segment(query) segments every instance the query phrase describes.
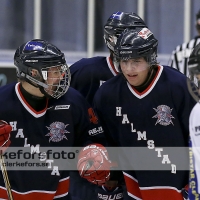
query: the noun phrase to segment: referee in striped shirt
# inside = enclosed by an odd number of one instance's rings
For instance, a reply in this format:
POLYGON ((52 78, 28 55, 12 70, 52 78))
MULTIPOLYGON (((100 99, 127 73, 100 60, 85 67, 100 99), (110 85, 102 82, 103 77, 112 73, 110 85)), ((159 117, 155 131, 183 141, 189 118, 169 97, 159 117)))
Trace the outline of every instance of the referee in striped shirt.
POLYGON ((199 43, 200 43, 200 9, 199 11, 196 15, 196 29, 198 33, 198 36, 191 40, 187 43, 183 43, 183 44, 177 46, 175 50, 172 53, 171 58, 170 62, 171 60, 170 66, 175 68, 179 70, 181 72, 187 76, 189 75, 189 73, 187 67, 188 58, 189 58, 191 52, 195 46, 199 43))

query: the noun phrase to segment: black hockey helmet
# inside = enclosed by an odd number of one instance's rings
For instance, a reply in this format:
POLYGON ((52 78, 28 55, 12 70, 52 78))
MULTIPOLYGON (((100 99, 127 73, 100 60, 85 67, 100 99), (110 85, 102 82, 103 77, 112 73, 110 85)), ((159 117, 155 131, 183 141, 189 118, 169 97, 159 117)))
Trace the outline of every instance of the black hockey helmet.
POLYGON ((146 59, 150 66, 158 64, 156 59, 157 55, 157 51, 158 41, 154 36, 152 32, 147 28, 137 28, 135 29, 128 29, 124 30, 124 31, 118 39, 117 43, 115 46, 115 55, 118 60, 128 60, 132 58, 144 57, 146 59))
POLYGON ((17 77, 22 80, 24 80, 36 87, 39 87, 41 91, 45 96, 49 97, 58 98, 66 93, 69 86, 71 77, 69 69, 66 63, 65 56, 57 47, 50 43, 44 40, 40 39, 34 39, 27 42, 18 47, 15 53, 14 58, 14 64, 17 68, 17 77), (62 75, 57 79, 59 79, 58 83, 51 84, 47 82, 48 76, 48 70, 52 69, 56 72, 55 73, 62 75))
POLYGON ((104 39, 107 46, 112 52, 114 51, 114 47, 117 41, 117 39, 123 31, 127 28, 143 27, 147 27, 144 21, 136 14, 132 12, 122 12, 118 11, 118 12, 113 13, 108 19, 105 25, 104 26, 104 39))

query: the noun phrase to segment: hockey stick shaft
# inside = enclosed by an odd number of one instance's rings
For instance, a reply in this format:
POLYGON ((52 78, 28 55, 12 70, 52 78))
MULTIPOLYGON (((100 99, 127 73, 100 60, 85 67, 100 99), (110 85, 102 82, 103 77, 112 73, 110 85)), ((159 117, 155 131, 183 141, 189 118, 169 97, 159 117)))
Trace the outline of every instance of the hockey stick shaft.
POLYGON ((5 185, 5 186, 7 190, 8 200, 14 200, 13 196, 12 195, 10 183, 8 177, 6 168, 3 156, 0 152, 0 161, 1 169, 5 185))

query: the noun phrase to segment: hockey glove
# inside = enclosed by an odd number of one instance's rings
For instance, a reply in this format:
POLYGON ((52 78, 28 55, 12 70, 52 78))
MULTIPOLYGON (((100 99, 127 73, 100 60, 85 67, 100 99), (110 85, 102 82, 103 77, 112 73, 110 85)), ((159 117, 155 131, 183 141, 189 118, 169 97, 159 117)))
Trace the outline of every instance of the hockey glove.
POLYGON ((11 143, 10 138, 10 133, 12 129, 12 127, 6 122, 2 120, 0 120, 0 154, 2 154, 7 148, 10 144, 11 143))
POLYGON ((106 190, 108 189, 103 186, 99 187, 96 190, 97 195, 98 199, 98 200, 107 199, 117 200, 121 200, 125 199, 123 197, 123 189, 120 185, 120 187, 116 187, 112 190, 106 190))
POLYGON ((77 168, 81 177, 86 179, 93 184, 102 185, 107 181, 109 180, 110 175, 110 171, 111 163, 108 157, 108 154, 106 148, 100 144, 93 144, 85 147, 81 150, 79 154, 77 168))

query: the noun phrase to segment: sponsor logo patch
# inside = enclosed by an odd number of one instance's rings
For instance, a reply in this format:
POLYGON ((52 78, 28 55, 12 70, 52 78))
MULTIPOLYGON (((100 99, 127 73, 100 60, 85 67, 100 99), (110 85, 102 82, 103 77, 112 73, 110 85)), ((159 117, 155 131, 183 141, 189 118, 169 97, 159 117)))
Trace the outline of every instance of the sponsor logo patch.
POLYGON ((65 109, 69 109, 70 105, 57 105, 56 107, 55 105, 55 110, 65 109))
POLYGON ((145 28, 144 28, 137 34, 144 39, 146 39, 152 35, 152 33, 149 29, 145 28))

